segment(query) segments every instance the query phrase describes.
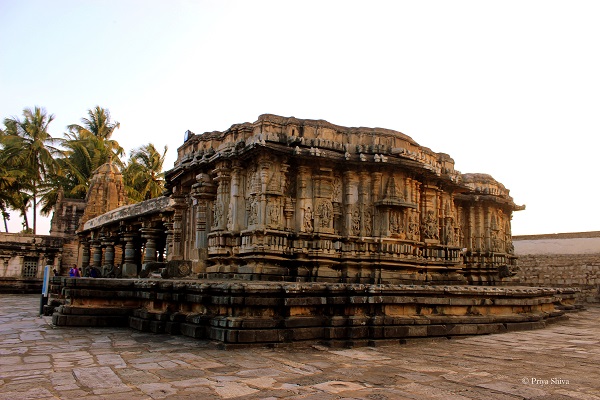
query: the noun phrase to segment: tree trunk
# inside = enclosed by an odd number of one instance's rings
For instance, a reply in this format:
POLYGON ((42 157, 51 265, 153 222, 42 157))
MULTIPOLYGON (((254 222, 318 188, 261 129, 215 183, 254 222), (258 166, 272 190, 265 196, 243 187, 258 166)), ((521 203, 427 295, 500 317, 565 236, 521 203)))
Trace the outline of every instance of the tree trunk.
POLYGON ((36 226, 37 202, 37 194, 35 189, 34 187, 33 196, 33 233, 35 236, 36 232, 36 226))
POLYGON ((22 215, 24 220, 25 230, 26 231, 30 230, 29 229, 29 224, 27 216, 27 212, 25 208, 23 211, 22 209, 22 215))

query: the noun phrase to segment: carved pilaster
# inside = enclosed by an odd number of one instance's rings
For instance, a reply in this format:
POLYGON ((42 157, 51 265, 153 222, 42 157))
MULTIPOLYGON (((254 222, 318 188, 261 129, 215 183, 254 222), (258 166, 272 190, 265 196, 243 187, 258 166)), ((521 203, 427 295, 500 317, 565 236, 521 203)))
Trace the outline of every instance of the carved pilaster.
POLYGON ((298 196, 298 207, 300 211, 298 214, 299 219, 298 224, 301 232, 312 233, 314 230, 314 209, 312 201, 312 188, 310 184, 311 175, 311 171, 310 167, 304 166, 300 166, 298 169, 298 176, 297 180, 298 188, 297 192, 298 196))
POLYGON ((359 197, 360 227, 360 236, 372 236, 372 208, 370 198, 370 192, 371 186, 369 181, 370 179, 370 174, 364 171, 359 173, 359 177, 360 181, 359 186, 359 197))
POLYGON ((230 211, 229 206, 231 187, 230 188, 231 180, 231 171, 225 163, 221 163, 213 172, 216 176, 213 180, 218 183, 216 199, 213 208, 213 212, 212 231, 227 230, 228 214, 230 211))
POLYGON ((360 234, 360 210, 358 206, 358 178, 356 173, 352 171, 346 171, 343 175, 343 193, 346 206, 346 215, 344 223, 344 235, 357 236, 360 234))
POLYGON ((184 213, 187 207, 185 197, 179 196, 171 198, 174 200, 173 208, 174 208, 173 220, 172 235, 170 239, 167 243, 167 247, 172 250, 168 256, 168 260, 180 260, 184 258, 183 250, 184 246, 183 230, 183 223, 184 213))
MULTIPOLYGON (((196 215, 195 238, 195 246, 205 257, 206 249, 208 245, 207 236, 209 230, 212 223, 210 210, 211 210, 216 195, 217 187, 213 182, 212 178, 207 173, 201 173, 196 176, 197 183, 193 185, 192 193, 191 194, 194 199, 196 215)), ((202 257, 201 253, 198 257, 202 257)))
POLYGON ((238 165, 233 167, 231 175, 231 196, 229 202, 227 218, 227 230, 233 232, 239 232, 240 228, 239 218, 239 210, 242 206, 243 196, 241 184, 241 172, 242 168, 238 165))

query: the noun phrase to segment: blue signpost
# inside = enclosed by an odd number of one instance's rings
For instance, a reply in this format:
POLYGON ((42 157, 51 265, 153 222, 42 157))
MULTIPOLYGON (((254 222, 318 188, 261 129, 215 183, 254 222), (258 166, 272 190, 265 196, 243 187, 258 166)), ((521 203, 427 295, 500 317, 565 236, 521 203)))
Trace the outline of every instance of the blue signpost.
POLYGON ((43 310, 44 306, 48 304, 49 282, 51 270, 51 266, 47 264, 44 268, 43 285, 42 290, 42 294, 40 304, 40 315, 43 315, 43 310))

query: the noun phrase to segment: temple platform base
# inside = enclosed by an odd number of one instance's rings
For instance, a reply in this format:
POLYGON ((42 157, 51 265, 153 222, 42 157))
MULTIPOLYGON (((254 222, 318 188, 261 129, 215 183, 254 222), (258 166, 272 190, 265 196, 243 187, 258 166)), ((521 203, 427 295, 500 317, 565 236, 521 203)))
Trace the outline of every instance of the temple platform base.
POLYGON ((395 285, 199 280, 61 278, 51 280, 52 297, 63 302, 53 313, 53 324, 60 326, 128 326, 134 329, 162 334, 179 334, 203 340, 214 341, 224 347, 263 345, 279 346, 308 341, 338 347, 399 343, 414 338, 488 334, 545 327, 547 323, 566 318, 564 310, 574 308, 575 289, 426 285, 395 285))

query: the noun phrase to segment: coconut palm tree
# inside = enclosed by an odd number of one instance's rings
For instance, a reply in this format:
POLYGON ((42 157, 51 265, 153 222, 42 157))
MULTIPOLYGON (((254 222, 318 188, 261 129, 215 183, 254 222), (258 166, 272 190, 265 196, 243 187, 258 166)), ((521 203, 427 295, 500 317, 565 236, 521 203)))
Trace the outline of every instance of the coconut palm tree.
POLYGON ((164 178, 163 165, 168 148, 166 145, 161 155, 152 143, 149 143, 136 149, 131 153, 129 161, 123 170, 123 177, 129 199, 135 201, 142 201, 161 196, 164 190, 164 178))
POLYGON ((24 108, 22 120, 16 117, 8 118, 4 120, 5 129, 2 133, 2 151, 0 155, 0 164, 7 168, 21 171, 23 175, 19 180, 19 186, 22 204, 27 194, 31 200, 33 208, 33 233, 36 234, 37 220, 37 204, 40 185, 49 175, 58 171, 59 166, 55 159, 61 152, 54 146, 60 141, 51 136, 48 132, 48 127, 54 118, 53 114, 47 114, 46 110, 36 106, 33 110, 29 108, 24 108))
POLYGON ((64 134, 63 146, 63 157, 57 161, 61 167, 61 174, 49 176, 44 187, 44 193, 42 199, 44 205, 42 213, 50 213, 57 201, 59 188, 63 189, 66 196, 72 198, 85 198, 93 172, 103 164, 110 161, 123 168, 123 164, 119 157, 123 155, 124 151, 117 141, 111 138, 115 130, 119 128, 120 124, 112 121, 108 110, 96 105, 96 107, 87 111, 88 118, 81 118, 82 125, 74 124, 67 126, 68 132, 64 134))
MULTIPOLYGON (((4 222, 5 232, 8 232, 8 221, 10 218, 10 209, 15 210, 19 208, 19 201, 16 199, 21 190, 18 186, 20 178, 24 175, 22 171, 18 169, 7 168, 6 164, 0 164, 0 211, 4 222)), ((3 158, 0 153, 0 159, 3 158)))
POLYGON ((88 110, 88 118, 81 119, 83 125, 73 124, 68 126, 69 134, 67 134, 67 141, 72 141, 84 146, 90 154, 87 155, 95 166, 92 171, 101 165, 111 160, 122 167, 120 157, 124 155, 124 151, 117 141, 111 139, 114 131, 120 127, 120 123, 111 121, 110 113, 108 109, 97 106, 88 110))

